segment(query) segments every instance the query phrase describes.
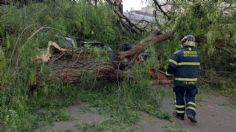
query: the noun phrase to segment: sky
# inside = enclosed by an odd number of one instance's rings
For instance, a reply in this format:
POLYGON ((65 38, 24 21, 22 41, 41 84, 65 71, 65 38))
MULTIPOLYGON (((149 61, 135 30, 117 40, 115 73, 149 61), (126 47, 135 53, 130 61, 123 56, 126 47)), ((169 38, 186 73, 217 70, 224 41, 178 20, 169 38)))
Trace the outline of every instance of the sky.
MULTIPOLYGON (((135 10, 141 9, 141 8, 146 6, 147 4, 145 2, 141 3, 141 0, 123 0, 123 10, 126 11, 126 10, 130 11, 131 8, 135 10)), ((142 0, 144 1, 146 0, 142 0)))

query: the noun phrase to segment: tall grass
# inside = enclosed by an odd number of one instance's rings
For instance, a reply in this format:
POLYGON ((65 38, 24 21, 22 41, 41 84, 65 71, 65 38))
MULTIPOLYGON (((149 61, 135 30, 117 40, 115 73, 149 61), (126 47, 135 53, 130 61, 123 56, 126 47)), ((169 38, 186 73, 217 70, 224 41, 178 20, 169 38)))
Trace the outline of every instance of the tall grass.
MULTIPOLYGON (((113 125, 121 127, 121 131, 125 127, 130 126, 138 121, 142 112, 150 114, 161 118, 170 119, 169 115, 159 109, 161 100, 165 94, 164 88, 150 88, 148 72, 150 68, 157 68, 166 69, 166 60, 170 57, 173 52, 179 48, 179 44, 178 37, 188 32, 184 32, 186 27, 181 28, 182 23, 188 22, 189 26, 193 28, 192 31, 196 31, 197 35, 208 33, 197 29, 203 25, 198 24, 194 27, 189 19, 181 16, 172 27, 175 31, 177 37, 163 45, 159 45, 159 47, 148 47, 151 52, 151 57, 143 64, 134 64, 130 70, 132 78, 127 79, 113 83, 95 81, 93 73, 83 75, 81 83, 76 85, 46 84, 37 88, 33 93, 29 93, 29 89, 35 82, 36 73, 40 72, 46 75, 50 70, 47 65, 39 63, 35 59, 39 48, 46 48, 49 41, 54 41, 63 46, 65 36, 73 38, 78 41, 94 40, 106 43, 114 49, 124 42, 137 42, 142 36, 133 35, 128 32, 123 32, 118 26, 117 19, 111 8, 104 3, 100 3, 98 7, 86 4, 82 1, 75 4, 67 0, 61 0, 56 2, 46 1, 42 3, 32 3, 26 6, 20 8, 13 5, 4 6, 0 6, 0 101, 0 128, 2 125, 13 131, 31 131, 38 127, 56 121, 66 120, 70 117, 65 113, 64 108, 75 103, 79 100, 86 102, 97 109, 100 113, 110 117, 113 125)), ((235 83, 231 82, 226 85, 221 85, 224 93, 235 93, 235 83)), ((225 57, 218 57, 219 61, 218 65, 227 63, 222 61, 225 57)), ((215 52, 209 56, 204 56, 204 58, 215 56, 218 52, 215 52)), ((105 122, 99 125, 106 126, 111 124, 105 122)), ((108 61, 106 57, 98 60, 108 61)), ((198 20, 192 18, 193 24, 198 20)), ((211 34, 206 38, 212 38, 211 34)), ((90 49, 96 52, 96 50, 90 49)))
POLYGON ((103 83, 98 87, 98 82, 94 82, 93 76, 83 79, 82 83, 78 85, 45 85, 37 88, 34 92, 30 94, 29 89, 31 85, 35 83, 36 73, 40 71, 44 73, 49 71, 46 65, 40 63, 35 60, 39 48, 46 48, 48 41, 55 41, 62 45, 64 41, 64 37, 69 36, 79 41, 90 40, 95 40, 105 42, 114 48, 119 46, 119 44, 127 41, 134 42, 140 39, 139 36, 135 36, 127 32, 125 33, 120 30, 117 24, 117 20, 110 7, 102 3, 97 7, 80 2, 76 4, 65 0, 61 0, 54 3, 47 1, 43 3, 33 3, 21 8, 11 5, 0 7, 0 73, 1 90, 0 93, 0 124, 13 131, 31 131, 47 122, 65 120, 69 117, 63 112, 63 107, 73 104, 78 98, 91 104, 95 107, 101 108, 101 112, 112 115, 117 122, 124 123, 134 123, 138 118, 138 111, 142 111, 155 114, 159 106, 159 98, 161 98, 161 93, 158 92, 154 93, 148 91, 148 82, 147 69, 152 66, 156 65, 154 58, 147 62, 144 69, 140 70, 135 70, 138 66, 134 68, 133 73, 135 78, 114 84, 103 83))

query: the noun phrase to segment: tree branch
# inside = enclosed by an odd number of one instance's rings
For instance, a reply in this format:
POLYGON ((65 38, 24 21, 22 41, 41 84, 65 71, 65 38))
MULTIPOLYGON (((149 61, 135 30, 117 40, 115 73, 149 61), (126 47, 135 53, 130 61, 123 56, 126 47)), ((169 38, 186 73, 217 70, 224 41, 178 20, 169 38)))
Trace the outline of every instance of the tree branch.
POLYGON ((164 15, 165 16, 166 16, 169 21, 171 18, 162 8, 162 7, 158 2, 157 0, 153 0, 153 1, 155 5, 156 10, 160 10, 164 15))
POLYGON ((116 55, 118 60, 121 60, 127 57, 134 56, 142 52, 145 48, 149 47, 149 46, 154 44, 160 42, 170 39, 172 36, 172 34, 170 33, 166 33, 162 34, 159 32, 155 31, 153 32, 147 37, 142 40, 137 44, 136 43, 135 47, 128 51, 122 52, 118 52, 116 55))
MULTIPOLYGON (((145 31, 144 29, 140 29, 137 25, 133 24, 127 17, 122 14, 115 8, 113 8, 113 10, 119 18, 119 20, 126 29, 127 29, 127 26, 130 27, 130 31, 134 32, 135 33, 141 33, 145 31), (124 22, 123 21, 124 19, 127 23, 127 24, 124 22)), ((114 7, 114 3, 110 0, 106 0, 108 4, 114 7)))

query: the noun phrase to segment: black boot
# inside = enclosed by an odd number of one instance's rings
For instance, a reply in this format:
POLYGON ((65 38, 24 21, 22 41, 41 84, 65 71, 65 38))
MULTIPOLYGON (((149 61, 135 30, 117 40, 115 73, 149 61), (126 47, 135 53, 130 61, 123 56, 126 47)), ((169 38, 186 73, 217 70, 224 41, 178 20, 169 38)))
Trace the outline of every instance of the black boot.
POLYGON ((173 115, 177 118, 181 120, 184 120, 184 114, 178 114, 177 112, 173 112, 173 115))
POLYGON ((197 123, 197 121, 194 115, 190 114, 187 114, 188 119, 193 123, 197 123))

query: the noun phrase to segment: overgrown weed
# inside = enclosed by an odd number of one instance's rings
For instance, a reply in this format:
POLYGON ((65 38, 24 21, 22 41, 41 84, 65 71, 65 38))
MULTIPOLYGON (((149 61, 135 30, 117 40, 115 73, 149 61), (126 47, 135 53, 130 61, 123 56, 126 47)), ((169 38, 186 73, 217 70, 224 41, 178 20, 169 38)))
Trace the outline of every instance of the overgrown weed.
MULTIPOLYGON (((36 75, 39 70, 43 75, 50 73, 50 67, 40 63, 35 60, 38 48, 46 48, 49 41, 55 41, 63 48, 64 38, 68 36, 74 38, 78 41, 93 40, 104 42, 114 49, 118 44, 129 41, 133 42, 138 40, 139 37, 130 33, 125 33, 121 31, 116 23, 116 17, 113 13, 111 8, 105 4, 102 4, 96 8, 91 5, 85 4, 80 2, 74 5, 66 0, 61 0, 54 3, 49 1, 42 3, 33 3, 20 8, 11 5, 4 7, 0 6, 0 36, 1 40, 0 43, 1 47, 0 52, 1 87, 0 98, 0 120, 2 124, 13 131, 30 131, 46 123, 59 120, 68 120, 67 114, 63 112, 62 108, 66 107, 75 103, 79 99, 89 102, 95 107, 101 109, 101 113, 106 113, 112 115, 117 122, 128 123, 134 123, 138 118, 138 110, 135 110, 136 107, 144 109, 140 103, 144 103, 146 101, 136 102, 137 95, 134 93, 141 92, 147 85, 147 79, 141 83, 125 81, 119 83, 122 85, 110 84, 105 83, 97 86, 99 82, 95 82, 94 73, 85 74, 82 83, 78 85, 44 84, 29 94, 30 87, 36 83, 36 75), (136 83, 135 86, 129 87, 130 83, 136 83)), ((145 104, 146 110, 156 110, 158 107, 150 105, 151 100, 145 104)), ((107 57, 99 56, 99 51, 95 50, 96 54, 101 61, 105 62, 109 61, 107 57)), ((143 100, 149 98, 145 95, 139 94, 143 100)))

